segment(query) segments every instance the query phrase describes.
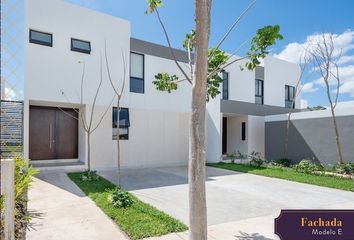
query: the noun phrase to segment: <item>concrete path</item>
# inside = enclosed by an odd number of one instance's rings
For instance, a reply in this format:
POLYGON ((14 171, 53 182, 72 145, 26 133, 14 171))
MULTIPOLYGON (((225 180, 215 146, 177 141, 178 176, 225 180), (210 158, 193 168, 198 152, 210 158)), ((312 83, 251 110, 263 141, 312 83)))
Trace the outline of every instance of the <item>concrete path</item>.
POLYGON ((65 172, 61 171, 42 171, 37 177, 29 192, 29 203, 28 207, 30 212, 34 215, 30 228, 27 232, 27 240, 109 240, 107 239, 123 240, 128 239, 112 221, 68 178, 65 172))
MULTIPOLYGON (((354 209, 354 193, 350 192, 283 180, 242 173, 207 167, 207 194, 209 235, 211 239, 235 240, 240 239, 254 239, 261 240, 278 239, 274 234, 274 218, 278 216, 281 209, 354 209)), ((125 170, 123 174, 123 187, 129 190, 142 200, 188 224, 188 200, 187 169, 182 168, 164 168, 133 170, 125 170)), ((187 233, 179 233, 152 239, 175 240, 187 239, 187 233)), ((116 172, 100 172, 99 174, 113 182, 117 183, 116 172)))

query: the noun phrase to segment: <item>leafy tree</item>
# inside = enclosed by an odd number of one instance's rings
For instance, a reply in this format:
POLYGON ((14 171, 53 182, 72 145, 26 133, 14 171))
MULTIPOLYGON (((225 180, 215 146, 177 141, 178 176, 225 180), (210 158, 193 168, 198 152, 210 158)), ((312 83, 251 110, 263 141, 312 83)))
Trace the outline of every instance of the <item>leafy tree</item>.
POLYGON ((192 87, 192 105, 190 120, 190 137, 188 177, 189 185, 189 216, 190 228, 189 235, 191 240, 202 240, 207 239, 207 222, 206 209, 205 186, 205 123, 206 103, 210 98, 214 98, 220 93, 219 89, 221 81, 219 74, 228 66, 244 59, 249 59, 245 65, 247 69, 252 70, 260 64, 259 58, 264 58, 268 53, 267 49, 277 41, 283 38, 278 25, 272 26, 267 26, 258 30, 252 40, 250 48, 245 57, 236 57, 237 50, 234 54, 227 54, 219 48, 225 40, 256 1, 252 1, 248 6, 233 23, 223 37, 215 47, 209 49, 210 17, 212 2, 211 0, 195 0, 195 29, 188 33, 182 44, 188 53, 189 72, 188 74, 177 60, 171 45, 170 39, 165 26, 159 13, 159 9, 162 5, 162 0, 147 0, 148 4, 148 8, 145 13, 155 13, 162 29, 172 56, 174 61, 184 78, 180 79, 176 74, 166 73, 160 73, 156 75, 154 83, 157 90, 171 92, 178 89, 178 84, 183 81, 189 82, 192 87))

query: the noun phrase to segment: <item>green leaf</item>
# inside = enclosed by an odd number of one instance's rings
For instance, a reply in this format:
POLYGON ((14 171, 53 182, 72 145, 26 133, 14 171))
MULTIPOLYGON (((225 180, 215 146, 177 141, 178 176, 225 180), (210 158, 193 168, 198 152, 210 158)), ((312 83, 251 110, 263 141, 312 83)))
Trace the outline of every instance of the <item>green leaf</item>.
POLYGON ((221 84, 223 80, 220 76, 220 72, 224 71, 221 66, 222 66, 227 62, 228 56, 225 52, 219 49, 214 48, 210 48, 208 52, 208 74, 209 78, 207 80, 207 102, 208 100, 209 102, 210 98, 215 98, 219 93, 220 95, 220 84, 221 84))
POLYGON ((190 33, 186 34, 186 37, 184 41, 183 42, 183 46, 186 51, 188 51, 188 46, 189 44, 189 49, 192 53, 195 49, 195 43, 196 45, 195 35, 195 30, 193 29, 190 33))
POLYGON ((257 66, 260 64, 259 58, 265 58, 269 52, 267 50, 268 48, 276 43, 276 40, 281 40, 284 38, 283 37, 280 33, 280 26, 278 25, 273 25, 275 26, 268 25, 256 31, 256 35, 253 37, 250 48, 246 55, 249 59, 249 62, 246 63, 246 67, 250 70, 252 70, 257 66))
POLYGON ((156 87, 157 90, 162 91, 166 91, 170 94, 172 90, 177 90, 177 85, 176 80, 177 82, 178 78, 176 75, 170 75, 167 73, 157 73, 159 74, 155 75, 155 79, 156 79, 153 83, 156 87))
POLYGON ((148 4, 148 8, 145 12, 145 14, 152 13, 155 11, 157 7, 161 7, 163 5, 162 0, 146 0, 148 4))

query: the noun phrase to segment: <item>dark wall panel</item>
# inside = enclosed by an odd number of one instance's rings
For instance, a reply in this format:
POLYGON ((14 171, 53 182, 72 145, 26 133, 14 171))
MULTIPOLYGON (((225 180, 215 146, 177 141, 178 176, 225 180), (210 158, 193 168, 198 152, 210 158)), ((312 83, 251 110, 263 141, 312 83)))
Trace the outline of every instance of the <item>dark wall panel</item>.
MULTIPOLYGON (((328 166, 335 165, 338 161, 333 124, 331 116, 326 118, 300 119, 291 121, 290 127, 288 149, 288 158, 296 162, 297 162, 305 158, 312 158, 319 162, 323 165, 328 166)), ((286 130, 287 121, 277 121, 273 122, 266 122, 265 127, 265 154, 267 159, 279 159, 284 157, 284 150, 286 130)), ((354 116, 343 116, 341 117, 337 117, 338 126, 340 133, 340 139, 344 160, 347 162, 354 162, 354 116)))

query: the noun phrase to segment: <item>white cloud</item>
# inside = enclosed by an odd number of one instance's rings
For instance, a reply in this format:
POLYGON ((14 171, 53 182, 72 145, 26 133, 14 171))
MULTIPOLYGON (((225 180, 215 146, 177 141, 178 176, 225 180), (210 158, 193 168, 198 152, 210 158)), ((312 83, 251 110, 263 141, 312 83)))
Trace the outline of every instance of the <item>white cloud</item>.
POLYGON ((4 99, 7 100, 15 100, 17 95, 16 95, 15 91, 9 88, 7 88, 5 87, 4 95, 4 99))
POLYGON ((339 89, 339 92, 343 94, 343 93, 347 93, 352 97, 354 97, 354 79, 353 81, 349 81, 342 84, 339 89))
POLYGON ((337 63, 337 64, 341 65, 354 62, 354 55, 350 56, 342 56, 337 63))
MULTIPOLYGON (((354 49, 354 30, 348 30, 340 34, 333 34, 334 53, 334 57, 337 57, 338 62, 337 63, 339 67, 338 69, 340 78, 340 93, 343 94, 345 93, 351 95, 349 96, 354 97, 354 54, 352 50, 354 49)), ((274 55, 275 57, 295 63, 299 63, 301 59, 304 55, 307 50, 311 51, 315 47, 318 42, 322 40, 323 35, 318 33, 314 33, 316 34, 309 35, 304 42, 294 42, 289 44, 279 53, 274 55)), ((322 88, 326 86, 323 80, 319 75, 317 78, 310 82, 305 83, 302 90, 304 92, 315 92, 322 88)), ((331 92, 335 92, 336 87, 337 83, 336 79, 332 76, 329 80, 331 88, 331 92)), ((310 71, 311 73, 318 72, 318 69, 312 68, 310 71)), ((326 33, 325 37, 329 35, 326 33)))
POLYGON ((308 82, 310 83, 305 83, 302 88, 302 92, 305 93, 315 92, 318 91, 318 86, 317 88, 313 82, 308 82))
MULTIPOLYGON (((295 42, 289 44, 278 54, 274 54, 275 57, 288 61, 296 63, 299 63, 300 59, 305 55, 306 50, 310 50, 314 48, 318 42, 322 39, 322 34, 317 33, 307 37, 305 41, 301 43, 295 42)), ((333 42, 335 49, 334 55, 338 56, 339 54, 343 54, 344 62, 346 59, 345 54, 349 52, 350 50, 354 49, 354 30, 348 30, 340 34, 333 34, 333 42)), ((325 36, 329 36, 326 33, 325 36)))

